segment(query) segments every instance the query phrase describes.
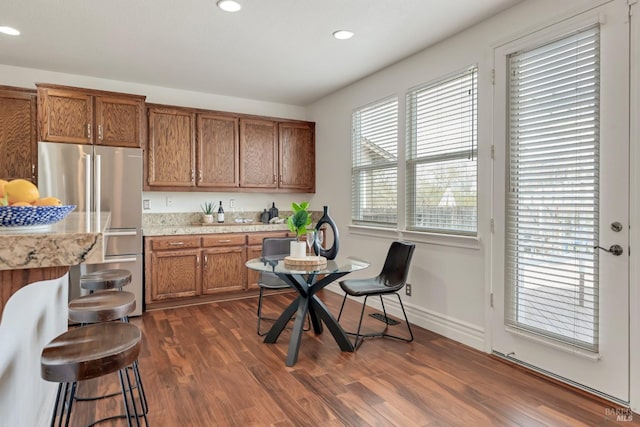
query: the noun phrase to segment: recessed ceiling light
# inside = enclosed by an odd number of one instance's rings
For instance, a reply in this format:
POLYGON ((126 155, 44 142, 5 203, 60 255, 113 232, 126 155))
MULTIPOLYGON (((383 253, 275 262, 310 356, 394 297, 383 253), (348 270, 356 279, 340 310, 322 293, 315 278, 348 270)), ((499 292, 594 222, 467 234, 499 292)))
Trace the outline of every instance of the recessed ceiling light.
POLYGON ((235 12, 240 11, 241 7, 240 3, 237 2, 232 0, 218 0, 217 5, 219 8, 225 11, 230 12, 235 12))
POLYGON ((0 26, 0 33, 5 33, 3 34, 11 35, 15 36, 20 35, 20 32, 17 30, 11 27, 5 26, 0 26))
POLYGON ((346 30, 338 30, 333 32, 334 39, 335 38, 341 40, 346 40, 351 38, 355 35, 352 31, 346 30))

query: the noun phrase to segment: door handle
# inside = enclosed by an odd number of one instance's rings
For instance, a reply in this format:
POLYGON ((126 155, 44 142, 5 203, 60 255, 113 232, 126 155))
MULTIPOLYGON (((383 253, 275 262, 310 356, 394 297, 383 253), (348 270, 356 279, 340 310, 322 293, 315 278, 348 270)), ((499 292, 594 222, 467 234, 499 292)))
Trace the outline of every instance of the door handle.
POLYGON ((596 246, 593 248, 597 249, 601 249, 615 256, 619 256, 623 254, 624 250, 623 250, 622 246, 621 246, 617 244, 613 244, 615 245, 611 245, 609 249, 600 246, 596 246))

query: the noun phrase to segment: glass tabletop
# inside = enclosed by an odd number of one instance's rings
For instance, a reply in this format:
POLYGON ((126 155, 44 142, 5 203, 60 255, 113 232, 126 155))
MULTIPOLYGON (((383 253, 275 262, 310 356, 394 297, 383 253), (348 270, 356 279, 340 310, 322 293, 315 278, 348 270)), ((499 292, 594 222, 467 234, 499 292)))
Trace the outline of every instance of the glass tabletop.
POLYGON ((308 266, 292 265, 285 263, 283 256, 278 257, 264 257, 251 259, 246 262, 247 268, 258 271, 291 274, 320 274, 343 273, 352 272, 366 268, 371 264, 367 261, 353 257, 338 257, 333 260, 327 260, 326 264, 315 266, 308 266))

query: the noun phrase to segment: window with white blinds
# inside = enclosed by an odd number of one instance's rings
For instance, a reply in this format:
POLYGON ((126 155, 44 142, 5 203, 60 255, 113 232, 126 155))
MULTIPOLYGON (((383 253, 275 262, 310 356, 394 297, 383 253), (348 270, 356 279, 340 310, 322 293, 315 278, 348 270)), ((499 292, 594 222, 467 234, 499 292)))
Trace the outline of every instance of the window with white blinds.
POLYGON ((477 68, 473 67, 463 72, 413 90, 407 94, 407 159, 406 163, 407 183, 407 229, 421 231, 467 235, 475 235, 477 231, 477 68))
POLYGON ((598 241, 599 169, 599 26, 536 48, 511 54, 508 59, 509 85, 509 167, 507 197, 506 277, 505 322, 511 326, 590 351, 598 351, 598 255, 594 248, 598 241))
POLYGON ((354 224, 365 224, 386 227, 391 227, 397 225, 397 163, 398 141, 398 103, 397 98, 383 100, 357 110, 352 114, 352 219, 354 224))

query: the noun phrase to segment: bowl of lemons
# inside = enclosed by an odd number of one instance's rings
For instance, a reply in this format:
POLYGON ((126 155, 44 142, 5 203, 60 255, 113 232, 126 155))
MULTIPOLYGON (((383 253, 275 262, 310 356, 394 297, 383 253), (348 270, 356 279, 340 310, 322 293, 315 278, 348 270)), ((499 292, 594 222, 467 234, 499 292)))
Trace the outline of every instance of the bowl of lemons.
POLYGON ((16 227, 49 225, 60 221, 66 217, 69 213, 75 209, 76 205, 63 205, 61 201, 55 197, 41 197, 37 187, 29 181, 22 179, 16 179, 9 181, 0 180, 0 227, 16 227))

